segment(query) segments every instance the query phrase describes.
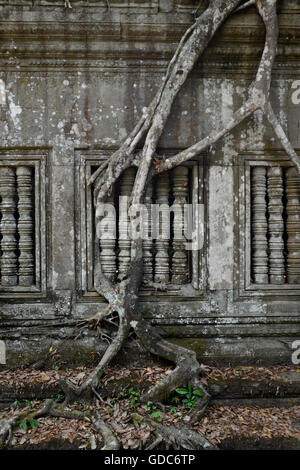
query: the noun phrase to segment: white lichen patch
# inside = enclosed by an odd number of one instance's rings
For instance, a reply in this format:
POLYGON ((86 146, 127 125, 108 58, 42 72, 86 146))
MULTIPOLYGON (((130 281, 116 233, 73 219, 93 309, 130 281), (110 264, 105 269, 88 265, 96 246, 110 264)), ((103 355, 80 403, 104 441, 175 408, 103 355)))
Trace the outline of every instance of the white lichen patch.
POLYGON ((22 109, 19 105, 15 104, 14 99, 14 95, 11 93, 8 94, 9 110, 10 116, 12 120, 14 126, 17 128, 19 127, 20 120, 18 116, 22 113, 22 109))
POLYGON ((6 95, 5 84, 4 80, 0 79, 0 105, 5 105, 6 103, 6 95))

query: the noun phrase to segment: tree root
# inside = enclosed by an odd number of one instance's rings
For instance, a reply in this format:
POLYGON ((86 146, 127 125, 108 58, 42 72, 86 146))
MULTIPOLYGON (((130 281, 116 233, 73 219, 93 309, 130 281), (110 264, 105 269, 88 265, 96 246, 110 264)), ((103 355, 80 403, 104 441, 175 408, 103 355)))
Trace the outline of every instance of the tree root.
POLYGON ((22 413, 18 413, 7 419, 0 420, 0 448, 7 446, 11 441, 13 429, 23 421, 27 421, 31 419, 35 419, 49 414, 51 408, 53 404, 53 399, 47 399, 43 404, 39 410, 30 412, 22 413))
POLYGON ((210 396, 199 379, 202 369, 197 359, 195 352, 175 344, 170 343, 161 338, 151 325, 142 318, 134 324, 135 331, 142 346, 150 352, 176 364, 175 369, 165 378, 153 387, 141 397, 142 402, 153 401, 165 401, 174 391, 177 387, 184 386, 189 382, 200 391, 204 395, 197 402, 197 407, 199 404, 199 413, 202 408, 207 406, 210 396))
POLYGON ((81 386, 74 385, 70 380, 63 377, 60 380, 60 385, 65 394, 65 403, 81 400, 91 400, 94 394, 93 389, 97 388, 100 379, 105 369, 121 348, 128 337, 130 327, 129 325, 120 323, 118 333, 106 350, 103 356, 98 364, 81 386))
POLYGON ((113 311, 110 305, 107 305, 102 311, 98 312, 94 315, 92 317, 86 318, 82 320, 78 321, 78 325, 89 325, 93 327, 98 326, 101 321, 112 313, 113 311))
POLYGON ((38 410, 24 413, 25 412, 18 413, 7 419, 0 420, 0 449, 6 447, 10 444, 13 433, 13 429, 21 423, 21 422, 39 418, 46 415, 54 417, 60 417, 87 421, 92 423, 96 431, 102 435, 104 440, 104 445, 100 450, 117 450, 120 448, 120 444, 110 429, 101 418, 99 412, 96 410, 92 412, 88 411, 83 412, 76 410, 70 410, 63 404, 54 404, 53 399, 47 399, 38 410))
POLYGON ((148 450, 152 449, 163 441, 169 449, 170 446, 175 450, 185 449, 190 450, 215 450, 218 448, 215 446, 199 433, 197 433, 187 428, 179 429, 173 426, 164 426, 150 418, 141 415, 137 413, 132 413, 131 418, 136 425, 144 423, 152 428, 156 436, 156 440, 146 449, 148 450))
POLYGON ((99 413, 98 412, 96 417, 92 417, 92 422, 95 427, 102 435, 105 443, 101 450, 118 450, 120 447, 119 441, 117 440, 115 436, 110 429, 100 417, 99 413))
POLYGON ((94 412, 82 412, 75 410, 69 410, 63 405, 54 407, 50 410, 50 415, 56 417, 60 417, 72 419, 78 419, 87 421, 92 422, 94 427, 103 437, 104 441, 104 445, 100 450, 119 450, 120 446, 119 442, 111 430, 101 418, 99 413, 97 410, 94 412))

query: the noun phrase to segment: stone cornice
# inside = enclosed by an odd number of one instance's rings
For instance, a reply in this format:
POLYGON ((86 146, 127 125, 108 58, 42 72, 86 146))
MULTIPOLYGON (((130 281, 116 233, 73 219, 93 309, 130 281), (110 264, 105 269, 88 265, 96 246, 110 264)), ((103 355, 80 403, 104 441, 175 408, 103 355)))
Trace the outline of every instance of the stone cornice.
MULTIPOLYGON (((19 68, 39 71, 63 68, 73 70, 87 67, 111 71, 123 69, 127 72, 144 69, 163 73, 166 63, 171 57, 182 35, 190 24, 189 15, 153 14, 134 16, 128 15, 100 17, 98 22, 95 16, 80 15, 78 10, 76 21, 59 18, 50 13, 47 21, 39 20, 34 12, 24 15, 10 13, 4 22, 0 7, 0 66, 3 70, 19 68)), ((203 57, 203 62, 209 73, 236 73, 238 68, 241 74, 252 74, 256 67, 262 50, 264 39, 264 28, 258 16, 254 11, 246 14, 237 14, 232 16, 222 28, 203 57)), ((299 73, 300 53, 300 10, 295 10, 292 16, 285 11, 279 15, 280 30, 278 54, 275 68, 281 73, 299 73)), ((198 72, 205 74, 204 67, 199 63, 198 72)), ((47 2, 54 4, 58 2, 47 2)))

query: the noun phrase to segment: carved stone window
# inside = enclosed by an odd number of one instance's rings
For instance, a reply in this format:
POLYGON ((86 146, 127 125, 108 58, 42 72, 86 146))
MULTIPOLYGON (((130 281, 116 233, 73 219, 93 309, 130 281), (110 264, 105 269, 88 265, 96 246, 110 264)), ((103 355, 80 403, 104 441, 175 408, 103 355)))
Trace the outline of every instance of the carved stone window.
POLYGON ((258 157, 254 160, 246 159, 245 166, 240 168, 240 222, 239 241, 240 251, 239 255, 240 261, 240 286, 249 291, 273 292, 278 294, 287 293, 292 294, 300 290, 300 179, 296 170, 286 158, 270 157, 264 159, 258 157))
MULTIPOLYGON (((160 176, 156 176, 146 192, 144 203, 148 213, 143 229, 148 235, 147 239, 143 239, 144 261, 144 278, 145 282, 167 284, 167 289, 164 293, 156 292, 157 295, 182 295, 182 289, 186 289, 186 296, 197 296, 203 291, 204 283, 204 226, 205 228, 203 197, 204 190, 203 167, 198 161, 192 161, 160 176), (174 222, 174 211, 170 214, 169 208, 182 207, 186 204, 190 206, 185 215, 193 218, 197 209, 199 220, 199 249, 194 250, 190 249, 192 241, 179 236, 179 232, 183 230, 183 226, 174 222), (161 222, 170 216, 170 239, 158 236, 152 237, 151 228, 159 231, 161 222), (156 205, 160 206, 159 211, 156 205)), ((108 202, 113 204, 116 209, 117 229, 115 238, 100 240, 100 260, 104 273, 113 281, 120 280, 126 271, 131 261, 131 241, 128 235, 128 216, 119 213, 119 197, 129 197, 132 189, 136 172, 135 168, 129 168, 124 173, 115 187, 113 194, 108 202)), ((93 244, 91 240, 94 236, 94 208, 90 189, 86 187, 85 195, 81 194, 81 211, 86 211, 86 223, 80 221, 78 241, 80 248, 78 254, 81 261, 81 277, 79 281, 83 288, 81 293, 85 296, 92 296, 96 294, 93 288, 93 244)), ((80 189, 80 181, 86 183, 91 173, 96 169, 99 162, 108 156, 100 155, 95 159, 95 154, 83 153, 79 158, 78 184, 80 189)), ((141 296, 153 295, 153 288, 143 286, 140 291, 141 296)))
POLYGON ((270 167, 262 166, 257 166, 251 169, 251 213, 252 218, 251 231, 251 279, 254 284, 300 284, 300 178, 295 167, 287 168, 279 166, 270 167))
POLYGON ((44 155, 19 156, 3 154, 0 157, 0 295, 13 298, 22 295, 38 293, 45 289, 45 212, 44 208, 45 200, 44 188, 45 174, 44 155), (40 184, 43 179, 43 185, 40 184))

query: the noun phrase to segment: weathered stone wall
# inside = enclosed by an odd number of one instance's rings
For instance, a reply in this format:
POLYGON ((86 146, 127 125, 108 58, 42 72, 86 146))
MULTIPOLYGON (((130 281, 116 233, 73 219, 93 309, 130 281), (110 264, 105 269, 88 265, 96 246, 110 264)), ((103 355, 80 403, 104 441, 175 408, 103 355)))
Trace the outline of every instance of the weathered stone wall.
MULTIPOLYGON (((0 287, 0 337, 6 344, 8 366, 35 359, 59 343, 61 353, 75 361, 95 359, 105 346, 92 336, 77 339, 68 338, 72 322, 99 310, 99 300, 88 283, 90 233, 87 220, 89 212, 85 174, 87 162, 95 163, 118 147, 158 88, 169 60, 182 34, 191 23, 198 1, 188 0, 110 0, 109 11, 105 1, 72 0, 72 9, 64 8, 64 0, 0 1, 0 110, 1 166, 34 163, 39 176, 34 195, 39 195, 39 227, 35 222, 35 236, 40 248, 38 261, 39 283, 35 290, 0 287)), ((204 362, 234 363, 279 362, 291 363, 292 342, 300 337, 299 314, 300 285, 259 287, 247 285, 249 250, 249 162, 277 162, 288 165, 288 159, 258 111, 254 116, 199 158, 201 197, 205 205, 205 245, 200 255, 199 288, 153 296, 146 292, 141 297, 141 307, 165 336, 196 349, 204 362)), ((197 65, 175 102, 172 115, 160 141, 160 151, 171 152, 192 144, 221 123, 225 123, 247 96, 248 87, 253 79, 263 45, 264 30, 255 9, 230 17, 197 65)), ((299 106, 292 102, 293 84, 299 77, 300 6, 298 1, 286 0, 279 3, 280 37, 278 55, 273 74, 272 103, 296 150, 300 149, 299 106)))

